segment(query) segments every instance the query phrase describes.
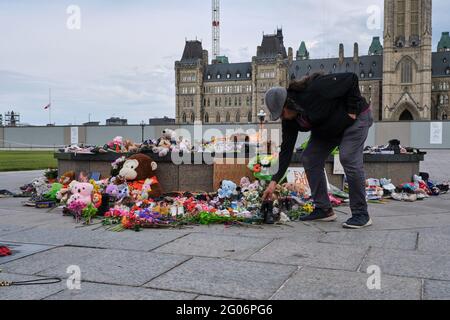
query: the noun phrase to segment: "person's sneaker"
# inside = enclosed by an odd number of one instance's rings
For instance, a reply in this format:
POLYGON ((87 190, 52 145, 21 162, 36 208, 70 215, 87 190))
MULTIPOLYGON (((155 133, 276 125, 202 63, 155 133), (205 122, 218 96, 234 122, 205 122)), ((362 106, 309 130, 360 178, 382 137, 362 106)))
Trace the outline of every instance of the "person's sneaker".
POLYGON ((325 210, 318 208, 316 208, 311 214, 306 216, 300 217, 300 221, 306 222, 309 221, 313 221, 332 222, 334 221, 338 218, 332 208, 325 210))
POLYGON ((365 215, 364 216, 358 215, 360 216, 354 216, 348 220, 348 221, 343 224, 343 227, 347 229, 360 229, 368 227, 372 225, 373 223, 370 217, 365 215))

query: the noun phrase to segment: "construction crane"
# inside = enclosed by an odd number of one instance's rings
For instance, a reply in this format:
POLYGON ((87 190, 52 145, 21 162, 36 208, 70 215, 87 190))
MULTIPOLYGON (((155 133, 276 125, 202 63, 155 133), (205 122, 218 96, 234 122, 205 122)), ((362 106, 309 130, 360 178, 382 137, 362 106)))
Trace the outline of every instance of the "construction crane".
POLYGON ((213 60, 216 60, 219 55, 220 57, 220 0, 212 0, 212 50, 213 60))

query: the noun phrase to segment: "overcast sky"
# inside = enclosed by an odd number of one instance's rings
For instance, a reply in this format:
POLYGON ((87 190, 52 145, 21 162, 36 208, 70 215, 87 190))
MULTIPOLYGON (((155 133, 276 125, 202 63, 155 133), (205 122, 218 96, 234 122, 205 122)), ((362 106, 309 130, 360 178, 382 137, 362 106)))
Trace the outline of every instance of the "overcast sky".
MULTIPOLYGON (((48 103, 48 90, 52 87, 52 122, 59 124, 80 124, 90 119, 104 123, 105 119, 114 116, 127 118, 132 123, 148 122, 150 117, 175 116, 174 60, 180 60, 186 39, 202 39, 204 48, 211 52, 211 0, 205 0, 108 0, 0 0, 0 113, 13 110, 21 113, 22 122, 39 125, 48 124, 48 112, 42 108, 48 103), (67 20, 73 15, 66 13, 69 5, 77 5, 81 11, 81 29, 71 30, 67 26, 67 20)), ((332 57, 337 55, 339 42, 345 43, 346 55, 351 55, 354 41, 359 42, 361 54, 366 54, 373 36, 382 36, 383 0, 271 0, 221 0, 221 53, 228 56, 231 62, 250 61, 261 41, 263 33, 273 33, 277 27, 283 27, 286 48, 290 46, 297 50, 302 40, 306 42, 312 58, 332 57), (380 18, 369 9, 374 5, 380 12, 380 18)), ((450 4, 445 0, 434 0, 433 5, 434 51, 442 31, 450 31, 449 14, 450 4)))

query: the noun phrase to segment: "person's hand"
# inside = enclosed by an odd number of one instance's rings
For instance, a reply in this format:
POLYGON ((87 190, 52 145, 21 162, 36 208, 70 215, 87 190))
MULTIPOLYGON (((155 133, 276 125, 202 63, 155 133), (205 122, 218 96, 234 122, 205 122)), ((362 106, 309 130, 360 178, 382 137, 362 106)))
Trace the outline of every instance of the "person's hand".
POLYGON ((271 200, 275 191, 277 184, 275 181, 272 181, 267 188, 262 197, 263 201, 271 200))
POLYGON ((348 114, 350 118, 353 118, 351 119, 356 120, 357 117, 356 114, 348 114))

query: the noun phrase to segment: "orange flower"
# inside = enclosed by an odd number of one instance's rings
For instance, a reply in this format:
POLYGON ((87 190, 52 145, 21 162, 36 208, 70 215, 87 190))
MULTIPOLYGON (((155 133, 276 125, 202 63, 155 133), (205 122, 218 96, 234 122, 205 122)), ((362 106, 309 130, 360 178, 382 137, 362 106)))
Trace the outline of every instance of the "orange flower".
POLYGON ((256 164, 253 169, 254 169, 254 172, 259 173, 260 173, 262 168, 260 164, 256 164))

